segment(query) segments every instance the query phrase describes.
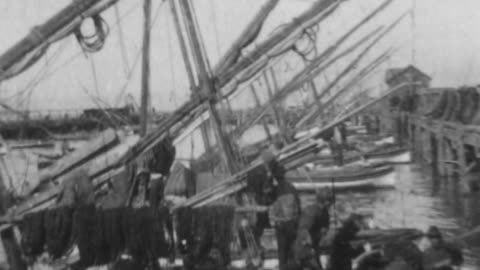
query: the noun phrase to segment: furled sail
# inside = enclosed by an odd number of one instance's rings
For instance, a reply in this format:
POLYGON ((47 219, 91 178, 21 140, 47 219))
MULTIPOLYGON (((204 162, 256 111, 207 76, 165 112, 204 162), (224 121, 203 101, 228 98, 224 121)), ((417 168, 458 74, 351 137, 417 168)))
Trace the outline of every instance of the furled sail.
POLYGON ((6 80, 19 74, 31 66, 44 55, 50 45, 78 31, 83 21, 87 18, 93 18, 106 9, 117 2, 119 0, 84 0, 80 1, 74 1, 69 5, 60 11, 45 23, 33 28, 30 34, 18 42, 0 56, 0 81, 6 80))

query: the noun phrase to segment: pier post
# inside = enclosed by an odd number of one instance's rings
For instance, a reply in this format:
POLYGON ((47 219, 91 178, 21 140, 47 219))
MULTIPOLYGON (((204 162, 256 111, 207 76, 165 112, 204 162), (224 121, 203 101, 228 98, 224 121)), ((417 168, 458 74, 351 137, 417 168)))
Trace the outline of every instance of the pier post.
POLYGON ((425 161, 424 156, 425 158, 424 151, 425 151, 424 146, 424 136, 425 136, 423 127, 419 127, 417 137, 416 147, 415 147, 417 150, 417 161, 421 163, 424 163, 425 161))
POLYGON ((419 147, 420 143, 419 143, 421 131, 419 126, 416 126, 414 131, 415 135, 413 138, 412 142, 413 154, 412 152, 414 160, 417 162, 419 161, 419 154, 420 150, 419 147))
POLYGON ((444 139, 443 136, 439 135, 436 139, 437 147, 438 159, 437 166, 437 170, 440 176, 446 176, 447 174, 444 160, 446 160, 444 139))
MULTIPOLYGON (((453 162, 458 162, 458 157, 455 147, 454 149, 454 144, 450 139, 446 139, 446 147, 445 145, 446 151, 446 160, 453 162)), ((452 163, 448 164, 447 165, 447 176, 454 176, 456 173, 458 167, 456 164, 452 163)))
POLYGON ((435 133, 430 133, 429 137, 430 137, 430 163, 432 171, 432 177, 436 178, 439 174, 438 167, 438 150, 437 145, 438 147, 437 138, 435 137, 435 133))
POLYGON ((457 166, 458 168, 458 172, 459 176, 463 175, 466 172, 467 168, 466 151, 462 136, 461 138, 460 136, 457 140, 456 146, 459 165, 457 166))
POLYGON ((412 152, 415 151, 415 144, 416 132, 416 128, 414 123, 411 123, 410 127, 410 131, 409 146, 412 152))

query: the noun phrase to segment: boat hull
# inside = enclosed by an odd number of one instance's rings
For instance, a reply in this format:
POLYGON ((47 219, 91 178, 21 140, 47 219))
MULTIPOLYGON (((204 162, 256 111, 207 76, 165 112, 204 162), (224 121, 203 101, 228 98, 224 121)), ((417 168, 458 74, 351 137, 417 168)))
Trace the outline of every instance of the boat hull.
POLYGON ((391 188, 395 186, 397 176, 393 167, 388 165, 384 165, 380 166, 370 167, 355 166, 342 170, 344 168, 325 170, 322 172, 307 173, 303 174, 297 173, 294 175, 288 175, 287 173, 286 179, 292 183, 298 191, 313 191, 319 188, 329 187, 333 187, 336 189, 350 189, 373 188, 391 188))
POLYGON ((374 163, 381 163, 379 162, 390 164, 404 164, 412 162, 411 152, 409 150, 405 149, 399 149, 399 150, 386 155, 382 154, 373 155, 372 157, 367 158, 368 161, 374 163))
MULTIPOLYGON (((349 153, 346 154, 344 162, 347 164, 358 164, 362 163, 366 161, 373 163, 397 164, 405 164, 411 162, 411 154, 409 150, 404 148, 395 148, 393 149, 388 149, 377 151, 372 152, 367 154, 363 159, 361 155, 357 153, 353 154, 349 153)), ((312 162, 317 165, 334 165, 333 157, 329 156, 321 156, 312 162)))

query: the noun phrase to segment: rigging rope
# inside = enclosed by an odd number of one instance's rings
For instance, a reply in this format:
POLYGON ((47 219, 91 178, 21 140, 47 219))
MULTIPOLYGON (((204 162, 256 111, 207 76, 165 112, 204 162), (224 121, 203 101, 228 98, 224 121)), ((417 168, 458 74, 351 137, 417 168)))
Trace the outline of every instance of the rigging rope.
POLYGON ((416 0, 412 0, 411 20, 411 25, 412 43, 411 54, 412 60, 411 58, 412 64, 413 65, 415 65, 416 50, 415 47, 415 31, 416 25, 415 18, 416 0))
MULTIPOLYGON (((119 95, 117 95, 117 99, 115 103, 115 106, 119 106, 120 102, 124 96, 128 86, 134 73, 134 71, 137 66, 139 62, 142 51, 143 50, 139 49, 135 57, 133 65, 131 66, 129 74, 125 77, 127 77, 125 82, 120 91, 119 95)), ((155 12, 156 13, 152 20, 152 22, 150 25, 150 30, 152 29, 156 22, 159 16, 160 12, 159 12, 166 1, 164 0, 162 1, 161 1, 155 12)))
POLYGON ((93 57, 88 57, 88 56, 86 53, 85 56, 89 61, 92 73, 93 83, 94 81, 94 87, 97 95, 99 96, 100 94, 98 84, 97 74, 96 69, 95 63, 93 57))
POLYGON ((210 63, 207 52, 206 51, 205 45, 203 41, 204 40, 202 35, 198 21, 198 17, 196 13, 195 7, 192 1, 187 1, 188 6, 189 5, 192 12, 193 18, 194 27, 196 30, 198 36, 200 47, 200 49, 204 59, 208 75, 212 78, 213 76, 210 63))
MULTIPOLYGON (((53 75, 60 70, 62 70, 64 67, 83 54, 83 52, 78 52, 80 53, 75 54, 71 57, 65 61, 52 71, 48 73, 47 72, 46 68, 44 72, 40 71, 27 85, 25 88, 15 94, 5 98, 4 100, 12 99, 18 97, 27 93, 27 92, 31 94, 32 90, 42 82, 53 75)), ((66 41, 54 54, 48 62, 52 62, 54 57, 57 58, 60 54, 65 48, 68 43, 66 41)), ((124 14, 121 17, 118 23, 121 21, 135 9, 138 5, 136 5, 131 8, 124 14)), ((27 97, 25 97, 17 102, 23 103, 27 97)), ((118 26, 119 25, 115 25, 114 28, 118 26)))
POLYGON ((174 103, 176 109, 178 106, 175 94, 176 88, 176 80, 174 67, 173 62, 173 54, 172 37, 170 27, 170 21, 168 17, 166 17, 167 32, 168 40, 168 52, 169 58, 170 70, 171 78, 173 86, 172 90, 170 92, 170 96, 169 101, 174 103))
POLYGON ((118 28, 120 46, 120 50, 124 64, 124 72, 126 76, 130 73, 129 66, 128 56, 126 50, 125 42, 123 32, 122 25, 121 27, 119 8, 117 3, 114 8, 116 20, 116 25, 118 25, 119 30, 118 28))
POLYGON ((82 32, 81 25, 74 31, 75 36, 80 45, 82 49, 86 52, 92 53, 100 51, 103 47, 110 30, 107 23, 105 21, 99 14, 97 14, 90 17, 93 21, 95 29, 95 33, 89 36, 85 36, 82 32))
POLYGON ((294 44, 292 50, 300 56, 304 61, 308 63, 314 60, 316 57, 317 52, 316 47, 317 33, 312 29, 305 29, 302 36, 297 42, 300 41, 306 37, 309 42, 308 41, 307 46, 305 49, 301 50, 297 44, 294 44), (308 55, 312 53, 313 51, 314 55, 313 59, 308 59, 308 55))
POLYGON ((212 17, 214 27, 216 44, 217 53, 220 60, 221 54, 220 56, 221 51, 220 48, 219 33, 217 25, 217 21, 215 5, 214 0, 210 0, 210 4, 212 16, 211 19, 212 17))

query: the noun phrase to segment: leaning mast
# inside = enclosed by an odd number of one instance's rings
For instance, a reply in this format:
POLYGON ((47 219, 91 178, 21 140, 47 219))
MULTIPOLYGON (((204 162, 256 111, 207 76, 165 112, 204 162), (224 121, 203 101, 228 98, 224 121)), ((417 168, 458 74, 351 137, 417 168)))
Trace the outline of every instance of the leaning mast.
MULTIPOLYGON (((209 73, 210 68, 209 67, 206 60, 206 56, 201 52, 202 44, 196 28, 191 6, 189 0, 179 0, 180 12, 185 21, 185 26, 195 66, 198 74, 198 78, 200 89, 206 89, 205 93, 200 93, 200 95, 204 95, 208 97, 207 105, 217 142, 220 148, 225 161, 227 172, 231 174, 236 171, 236 167, 233 150, 231 145, 223 132, 219 115, 215 107, 217 92, 211 76, 209 73)), ((172 0, 172 4, 175 2, 172 0)))
POLYGON ((140 125, 140 132, 141 136, 145 136, 147 133, 148 114, 150 102, 150 49, 151 19, 151 0, 144 0, 144 20, 142 58, 141 93, 140 125))

